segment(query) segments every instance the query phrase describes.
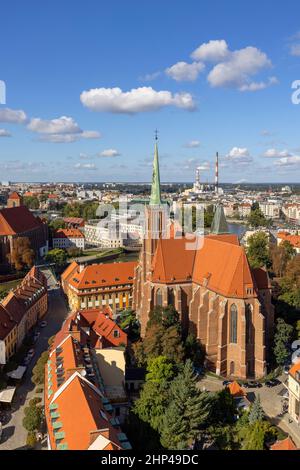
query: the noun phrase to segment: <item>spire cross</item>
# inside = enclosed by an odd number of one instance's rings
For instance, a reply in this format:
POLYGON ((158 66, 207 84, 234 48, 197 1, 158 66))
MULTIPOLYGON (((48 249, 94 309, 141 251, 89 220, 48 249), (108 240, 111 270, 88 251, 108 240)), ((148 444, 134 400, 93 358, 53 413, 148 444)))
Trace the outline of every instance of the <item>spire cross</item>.
POLYGON ((155 141, 159 140, 158 139, 158 131, 159 130, 155 129, 155 141))

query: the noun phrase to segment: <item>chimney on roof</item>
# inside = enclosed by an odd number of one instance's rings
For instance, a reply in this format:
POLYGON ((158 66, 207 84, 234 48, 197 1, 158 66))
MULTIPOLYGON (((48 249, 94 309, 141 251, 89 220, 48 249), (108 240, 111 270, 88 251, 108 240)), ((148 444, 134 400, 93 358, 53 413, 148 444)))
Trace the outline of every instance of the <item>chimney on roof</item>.
POLYGON ((109 439, 109 429, 107 428, 98 430, 92 431, 90 431, 90 445, 92 445, 95 440, 100 436, 103 436, 109 439))

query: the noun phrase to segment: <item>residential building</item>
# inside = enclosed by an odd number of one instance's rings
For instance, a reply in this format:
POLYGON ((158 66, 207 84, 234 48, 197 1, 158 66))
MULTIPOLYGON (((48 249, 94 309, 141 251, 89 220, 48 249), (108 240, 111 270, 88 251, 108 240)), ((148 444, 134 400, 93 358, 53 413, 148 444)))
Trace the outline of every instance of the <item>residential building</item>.
POLYGON ((194 334, 205 347, 208 367, 219 375, 244 378, 249 377, 262 377, 266 372, 267 352, 271 344, 274 320, 274 313, 271 301, 271 287, 267 272, 262 269, 251 269, 244 249, 239 243, 237 236, 229 233, 222 206, 217 205, 210 235, 204 237, 194 238, 194 247, 184 238, 164 238, 166 224, 161 199, 158 154, 157 144, 155 147, 150 205, 146 208, 146 217, 148 221, 148 229, 136 268, 133 292, 133 307, 136 311, 141 324, 141 333, 144 337, 150 311, 153 307, 173 305, 180 315, 183 330, 194 334))
POLYGON ((12 355, 19 349, 23 342, 25 337, 37 322, 46 314, 48 307, 47 279, 41 271, 37 268, 33 267, 24 278, 17 288, 9 293, 2 301, 0 305, 0 365, 5 365, 12 355))
POLYGON ((278 232, 277 235, 277 245, 280 245, 283 241, 287 241, 291 244, 298 254, 300 253, 300 235, 296 234, 291 234, 288 232, 278 232))
POLYGON ((281 212, 281 204, 276 202, 263 202, 259 203, 259 208, 266 218, 272 219, 276 219, 280 218, 281 212))
POLYGON ((68 267, 61 276, 62 286, 65 293, 68 298, 69 305, 72 310, 89 309, 94 309, 100 307, 109 306, 112 310, 114 314, 118 311, 132 306, 132 292, 134 273, 136 262, 113 263, 104 264, 80 265, 73 261, 68 267))
POLYGON ((23 200, 21 196, 16 192, 12 192, 9 196, 7 202, 7 208, 19 207, 19 206, 23 205, 23 200))
POLYGON ((121 431, 120 422, 125 415, 128 405, 124 387, 125 365, 124 350, 116 347, 97 348, 103 337, 110 342, 104 330, 98 331, 98 322, 111 315, 108 309, 103 312, 76 312, 67 319, 59 333, 55 337, 45 369, 45 412, 48 434, 48 450, 121 450, 132 449, 126 435, 121 431))
POLYGON ((53 248, 67 249, 74 247, 84 250, 85 248, 85 237, 83 233, 79 229, 73 228, 69 228, 65 229, 59 229, 54 232, 52 240, 52 244, 53 248))
POLYGON ((289 413, 292 419, 300 426, 300 361, 292 366, 289 372, 288 379, 289 403, 289 413))

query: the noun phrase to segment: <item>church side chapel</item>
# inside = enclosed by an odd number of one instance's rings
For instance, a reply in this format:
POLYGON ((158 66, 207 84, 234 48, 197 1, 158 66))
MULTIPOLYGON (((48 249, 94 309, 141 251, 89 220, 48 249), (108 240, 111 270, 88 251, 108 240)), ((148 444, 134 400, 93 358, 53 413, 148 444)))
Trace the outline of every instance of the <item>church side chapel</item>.
POLYGON ((176 238, 170 229, 170 238, 163 237, 166 223, 161 196, 158 148, 156 140, 155 146, 150 204, 145 208, 148 226, 136 270, 133 291, 133 309, 136 311, 141 324, 141 335, 144 336, 150 311, 156 306, 166 307, 172 304, 180 315, 183 331, 194 333, 206 349, 207 367, 218 375, 244 378, 259 378, 266 374, 267 355, 273 332, 274 314, 271 298, 271 287, 267 272, 263 268, 251 269, 244 247, 240 245, 237 235, 230 234, 222 206, 217 204, 210 234, 205 236, 203 242, 199 244, 199 248, 187 249, 185 237, 176 238))

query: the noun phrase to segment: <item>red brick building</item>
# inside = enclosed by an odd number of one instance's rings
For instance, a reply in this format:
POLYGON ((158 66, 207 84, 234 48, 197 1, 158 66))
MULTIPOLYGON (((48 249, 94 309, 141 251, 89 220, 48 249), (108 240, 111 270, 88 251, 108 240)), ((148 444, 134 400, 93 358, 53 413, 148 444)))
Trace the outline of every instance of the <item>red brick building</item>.
POLYGON ((39 217, 35 217, 25 206, 20 206, 16 206, 7 208, 0 210, 0 265, 4 266, 9 264, 9 260, 8 256, 14 251, 14 242, 19 238, 24 237, 28 238, 31 244, 31 247, 35 252, 37 259, 47 253, 48 249, 48 227, 39 217))
POLYGON ((228 233, 228 228, 222 206, 217 207, 212 227, 212 234, 204 237, 196 248, 187 250, 187 240, 183 238, 163 238, 165 224, 163 207, 160 197, 160 187, 157 146, 154 163, 152 188, 150 204, 146 209, 148 224, 147 236, 144 241, 138 265, 135 271, 135 279, 133 293, 133 307, 140 318, 142 335, 144 334, 151 309, 156 306, 173 305, 179 313, 184 331, 194 333, 205 347, 208 367, 217 373, 226 376, 249 377, 262 377, 266 372, 267 351, 272 337, 274 320, 273 307, 271 303, 271 288, 267 273, 264 269, 251 270, 244 248, 239 244, 237 236, 228 233))

